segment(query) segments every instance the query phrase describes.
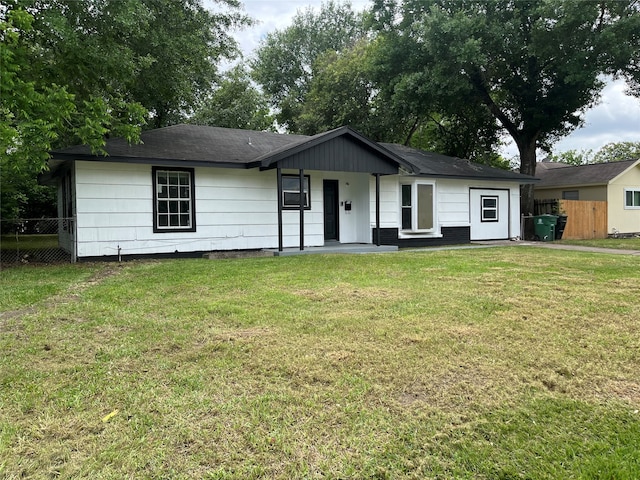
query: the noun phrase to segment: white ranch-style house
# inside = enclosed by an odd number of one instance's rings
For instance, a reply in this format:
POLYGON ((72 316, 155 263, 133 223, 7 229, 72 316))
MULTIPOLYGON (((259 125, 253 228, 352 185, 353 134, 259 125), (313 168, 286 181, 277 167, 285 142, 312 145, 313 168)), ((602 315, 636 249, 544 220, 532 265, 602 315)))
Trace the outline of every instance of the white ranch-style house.
POLYGON ((475 240, 506 239, 520 236, 519 192, 521 184, 535 182, 534 178, 400 145, 377 143, 346 126, 311 137, 193 125, 177 125, 143 132, 140 144, 130 145, 120 138, 106 141, 106 156, 92 154, 86 145, 53 152, 45 181, 59 184, 59 215, 74 220, 61 224, 61 244, 79 259, 132 258, 149 255, 194 256, 217 251, 271 249, 277 253, 289 248, 301 249, 332 244, 361 244, 407 246, 462 244, 475 240))

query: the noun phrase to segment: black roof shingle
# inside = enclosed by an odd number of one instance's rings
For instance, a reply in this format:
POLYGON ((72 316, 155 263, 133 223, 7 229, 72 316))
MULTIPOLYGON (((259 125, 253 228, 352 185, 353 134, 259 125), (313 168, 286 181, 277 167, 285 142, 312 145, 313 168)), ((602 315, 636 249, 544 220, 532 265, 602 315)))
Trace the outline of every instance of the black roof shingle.
POLYGON ((373 142, 348 127, 344 127, 314 136, 295 135, 185 124, 181 124, 143 132, 141 136, 141 143, 132 145, 120 138, 108 139, 104 148, 108 157, 95 156, 87 146, 76 146, 52 152, 52 160, 84 160, 129 162, 196 165, 249 167, 264 166, 291 151, 303 150, 306 144, 312 145, 323 137, 330 138, 347 132, 356 141, 365 142, 372 149, 415 174, 451 178, 469 178, 502 181, 517 181, 521 183, 534 183, 536 179, 516 172, 498 169, 461 159, 428 152, 397 144, 373 142))

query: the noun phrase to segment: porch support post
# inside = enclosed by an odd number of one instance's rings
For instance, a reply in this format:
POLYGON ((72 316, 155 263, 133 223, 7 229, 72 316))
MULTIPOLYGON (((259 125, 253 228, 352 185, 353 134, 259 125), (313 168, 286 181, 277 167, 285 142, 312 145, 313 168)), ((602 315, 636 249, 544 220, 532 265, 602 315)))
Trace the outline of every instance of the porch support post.
POLYGON ((299 203, 299 208, 300 218, 299 222, 300 226, 300 251, 304 251, 304 207, 305 203, 304 190, 304 171, 301 167, 299 170, 299 184, 300 188, 299 203))
POLYGON ((376 185, 376 240, 376 245, 380 247, 380 173, 375 173, 376 185))
POLYGON ((283 211, 282 188, 282 172, 280 167, 278 165, 277 170, 277 194, 278 200, 277 204, 278 230, 278 251, 281 252, 283 251, 283 217, 282 213, 283 211))

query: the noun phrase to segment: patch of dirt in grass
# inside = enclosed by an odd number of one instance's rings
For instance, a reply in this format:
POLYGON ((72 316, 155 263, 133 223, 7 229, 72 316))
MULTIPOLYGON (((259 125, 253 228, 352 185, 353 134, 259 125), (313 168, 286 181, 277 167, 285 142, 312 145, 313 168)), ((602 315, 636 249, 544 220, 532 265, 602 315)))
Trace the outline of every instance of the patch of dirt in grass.
POLYGON ((621 380, 609 382, 609 384, 602 393, 605 395, 612 395, 623 400, 637 405, 640 404, 640 383, 631 381, 621 380))
POLYGON ((9 326, 6 321, 12 319, 20 318, 26 315, 33 314, 43 307, 48 307, 71 302, 78 300, 83 292, 89 288, 99 284, 106 279, 119 273, 124 266, 121 264, 108 264, 103 268, 98 269, 91 277, 84 281, 73 284, 64 291, 49 298, 45 299, 37 304, 19 309, 0 312, 0 331, 7 331, 18 327, 15 325, 9 326))
POLYGON ((446 411, 456 408, 460 405, 484 401, 492 382, 486 374, 480 370, 460 366, 459 370, 450 371, 443 374, 408 386, 396 397, 396 401, 403 407, 411 407, 423 405, 440 408, 446 411))
POLYGON ((215 336, 213 339, 215 340, 232 341, 240 340, 268 335, 272 333, 272 329, 264 327, 255 327, 253 328, 249 328, 237 330, 228 331, 215 336))
POLYGON ((383 301, 398 300, 406 297, 400 291, 396 290, 376 288, 367 288, 355 287, 349 284, 338 284, 328 288, 308 289, 301 289, 291 292, 295 295, 303 297, 312 301, 324 302, 329 301, 337 303, 347 299, 351 302, 359 300, 373 299, 383 301))

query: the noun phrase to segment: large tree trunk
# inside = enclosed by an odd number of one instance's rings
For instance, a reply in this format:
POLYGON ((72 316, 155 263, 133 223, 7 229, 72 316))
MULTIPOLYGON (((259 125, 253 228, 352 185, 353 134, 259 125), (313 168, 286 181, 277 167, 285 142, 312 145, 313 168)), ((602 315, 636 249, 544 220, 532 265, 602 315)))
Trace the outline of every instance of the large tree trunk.
MULTIPOLYGON (((536 166, 536 140, 516 140, 520 155, 520 173, 526 175, 535 176, 536 166)), ((534 184, 523 184, 520 188, 520 207, 521 215, 530 216, 534 214, 534 184)), ((533 238, 533 221, 524 221, 525 228, 521 234, 524 239, 528 239, 533 238)))
MULTIPOLYGON (((536 157, 536 140, 516 140, 520 155, 520 173, 526 175, 535 176, 537 158, 536 157)), ((525 184, 521 186, 521 199, 520 203, 521 209, 521 214, 526 215, 532 215, 534 212, 534 205, 533 184, 525 184)))

